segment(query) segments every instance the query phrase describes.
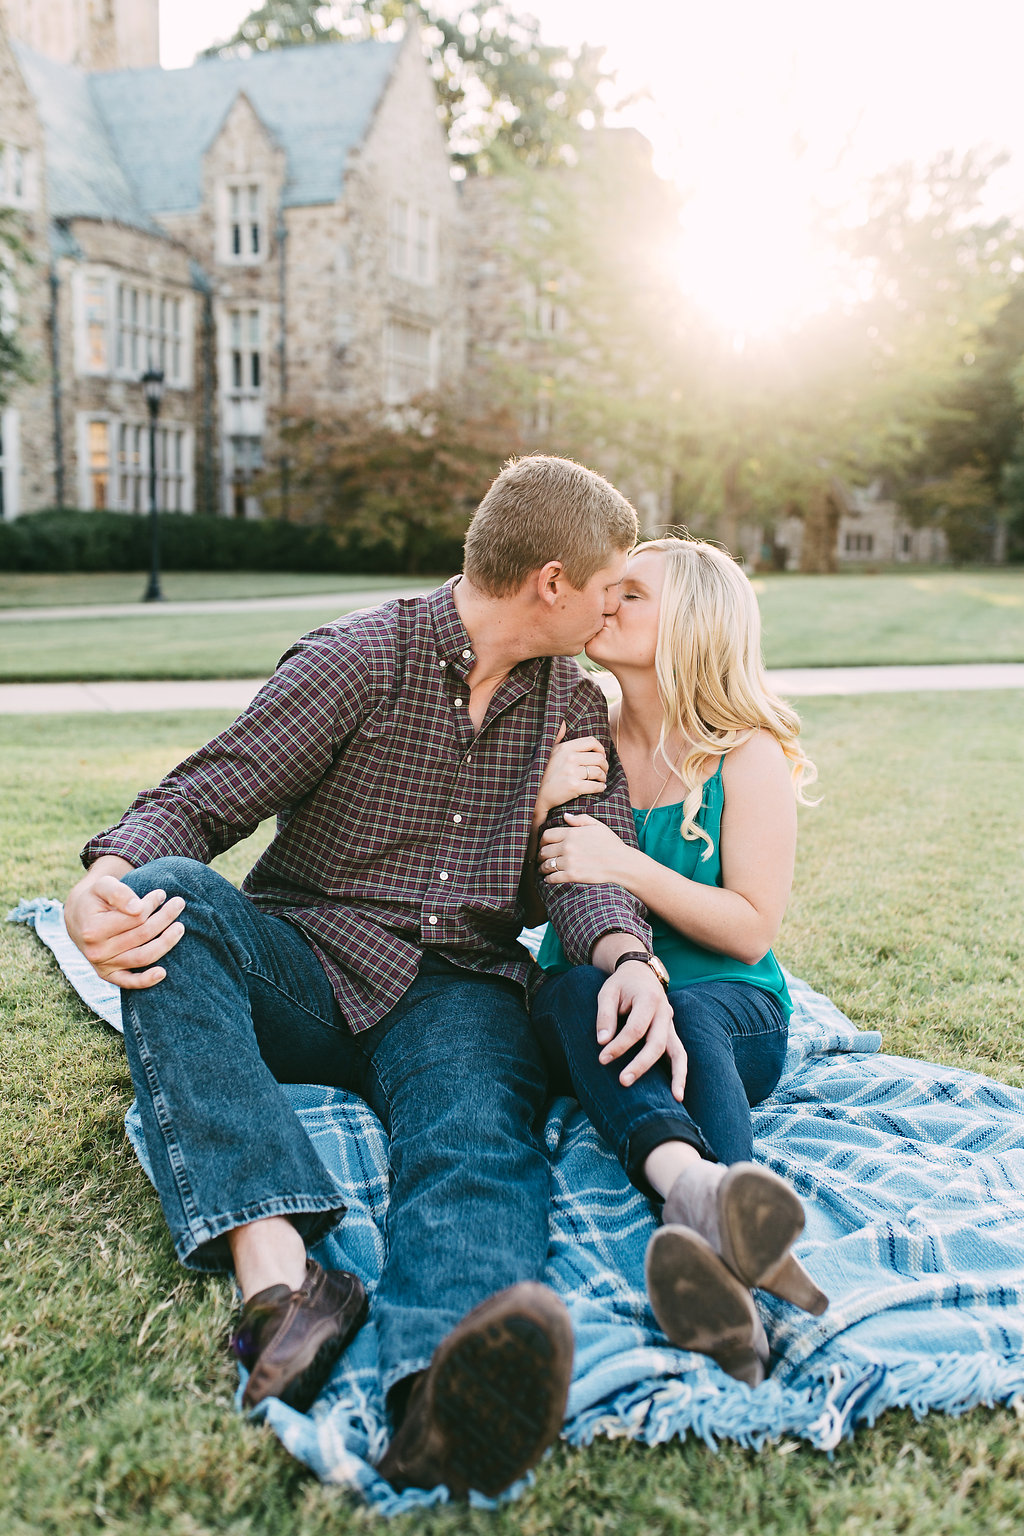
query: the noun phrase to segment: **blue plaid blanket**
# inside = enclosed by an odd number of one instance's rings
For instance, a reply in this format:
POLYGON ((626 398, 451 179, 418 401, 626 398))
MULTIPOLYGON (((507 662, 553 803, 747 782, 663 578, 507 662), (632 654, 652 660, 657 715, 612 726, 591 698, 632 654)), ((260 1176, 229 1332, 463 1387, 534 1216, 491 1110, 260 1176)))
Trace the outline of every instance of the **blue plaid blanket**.
MULTIPOLYGON (((757 1293, 774 1356, 770 1377, 754 1391, 724 1375, 709 1359, 668 1347, 649 1310, 643 1286, 643 1254, 654 1223, 649 1205, 632 1187, 571 1099, 552 1104, 545 1132, 553 1170, 547 1281, 567 1300, 575 1329, 577 1359, 563 1437, 583 1445, 600 1436, 626 1436, 651 1444, 694 1433, 712 1446, 725 1437, 755 1448, 786 1434, 825 1451, 891 1406, 959 1413, 972 1406, 1024 1400, 1024 1093, 963 1071, 879 1054, 880 1036, 860 1033, 826 998, 789 976, 795 1007, 786 1071, 775 1093, 753 1113, 756 1155, 799 1189, 809 1220, 797 1252, 833 1301, 818 1320, 757 1293)), ((445 1491, 392 1493, 372 1469, 386 1439, 372 1314, 308 1416, 272 1400, 260 1410, 287 1448, 325 1481, 357 1489, 385 1515, 444 1500, 445 1491)), ((383 1128, 360 1101, 338 1090, 308 1086, 290 1089, 294 1106, 350 1209, 342 1223, 317 1249, 320 1262, 360 1273, 372 1294, 383 1260, 389 1157, 383 1128)), ((12 917, 33 923, 90 1006, 118 1028, 118 993, 99 982, 67 940, 58 902, 23 903, 12 917)), ((138 1117, 130 1111, 126 1123, 136 1151, 143 1157, 138 1117)))

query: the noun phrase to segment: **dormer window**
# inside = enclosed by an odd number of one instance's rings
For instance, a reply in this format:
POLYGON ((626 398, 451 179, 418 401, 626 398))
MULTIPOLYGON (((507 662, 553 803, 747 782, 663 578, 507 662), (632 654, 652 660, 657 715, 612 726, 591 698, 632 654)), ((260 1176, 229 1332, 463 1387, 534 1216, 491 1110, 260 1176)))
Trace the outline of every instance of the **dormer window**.
POLYGON ((267 242, 265 202, 263 185, 257 181, 239 181, 226 184, 224 191, 224 215, 221 245, 223 258, 232 263, 250 265, 262 263, 266 256, 267 242))

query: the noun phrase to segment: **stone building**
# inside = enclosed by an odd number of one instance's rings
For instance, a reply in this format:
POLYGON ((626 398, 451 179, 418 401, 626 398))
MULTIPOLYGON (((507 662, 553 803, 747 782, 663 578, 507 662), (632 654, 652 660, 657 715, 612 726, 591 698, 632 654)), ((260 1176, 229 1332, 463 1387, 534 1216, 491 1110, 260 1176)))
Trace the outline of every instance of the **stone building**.
MULTIPOLYGON (((905 564, 940 564, 948 561, 948 541, 942 528, 933 520, 915 526, 908 521, 898 503, 886 495, 885 488, 878 480, 865 487, 850 486, 836 479, 832 483, 832 495, 838 516, 835 555, 838 570, 905 564)), ((764 531, 757 526, 742 529, 741 546, 746 563, 792 571, 800 570, 805 527, 800 517, 786 514, 774 524, 772 548, 763 546, 764 531)))
POLYGON ((269 418, 317 402, 397 403, 461 376, 465 339, 459 245, 459 209, 431 81, 414 31, 401 43, 342 44, 274 51, 247 59, 204 59, 186 70, 162 71, 145 51, 157 0, 113 0, 87 9, 90 26, 45 29, 35 6, 0 0, 0 141, 13 170, 0 184, 0 200, 18 206, 36 258, 18 274, 23 334, 36 364, 33 382, 16 390, 4 415, 2 482, 6 517, 51 504, 136 510, 145 506, 149 458, 140 375, 150 366, 162 369, 166 384, 156 451, 161 507, 254 514, 249 482, 271 451, 269 418))

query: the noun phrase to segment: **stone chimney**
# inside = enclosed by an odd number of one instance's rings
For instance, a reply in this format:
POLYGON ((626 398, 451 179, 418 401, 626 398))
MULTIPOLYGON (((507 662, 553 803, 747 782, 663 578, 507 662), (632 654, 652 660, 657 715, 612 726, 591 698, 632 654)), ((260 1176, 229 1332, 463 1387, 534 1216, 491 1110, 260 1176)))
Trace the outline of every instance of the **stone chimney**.
POLYGON ((94 71, 153 66, 159 65, 159 0, 0 0, 0 16, 5 32, 50 58, 94 71))

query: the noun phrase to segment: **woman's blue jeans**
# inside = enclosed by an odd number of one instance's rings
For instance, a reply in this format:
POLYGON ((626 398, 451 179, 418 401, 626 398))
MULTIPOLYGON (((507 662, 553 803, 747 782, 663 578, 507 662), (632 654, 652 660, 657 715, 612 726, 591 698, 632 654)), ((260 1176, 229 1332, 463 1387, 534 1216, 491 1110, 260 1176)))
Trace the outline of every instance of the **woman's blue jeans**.
POLYGON ((533 1003, 533 1024, 548 1061, 553 1087, 572 1092, 604 1140, 614 1150, 631 1181, 649 1197, 653 1193, 642 1172, 647 1156, 662 1142, 678 1139, 695 1147, 706 1159, 730 1164, 752 1158, 750 1107, 764 1100, 778 1082, 785 1060, 789 1027, 776 997, 745 982, 700 982, 669 992, 677 1032, 687 1052, 688 1068, 682 1106, 674 1099, 664 1059, 626 1088, 618 1076, 644 1042, 609 1064, 601 1065, 596 1034, 597 997, 608 976, 593 966, 580 966, 546 980, 533 1003))
POLYGON ((521 990, 509 981, 464 970, 428 953, 406 994, 382 1021, 357 1035, 348 1030, 313 947, 289 922, 262 912, 219 874, 194 861, 169 857, 130 871, 124 881, 140 894, 158 888, 185 897, 184 936, 165 959, 166 978, 152 989, 121 991, 126 1047, 158 1193, 181 1262, 201 1271, 230 1269, 229 1230, 262 1217, 286 1215, 311 1246, 344 1213, 339 1194, 279 1085, 320 1082, 353 1091, 366 1100, 390 1134, 391 1174, 387 1259, 373 1303, 385 1389, 427 1365, 437 1344, 475 1303, 504 1286, 543 1275, 548 1241, 549 1165, 540 1140, 547 1078, 521 990))

